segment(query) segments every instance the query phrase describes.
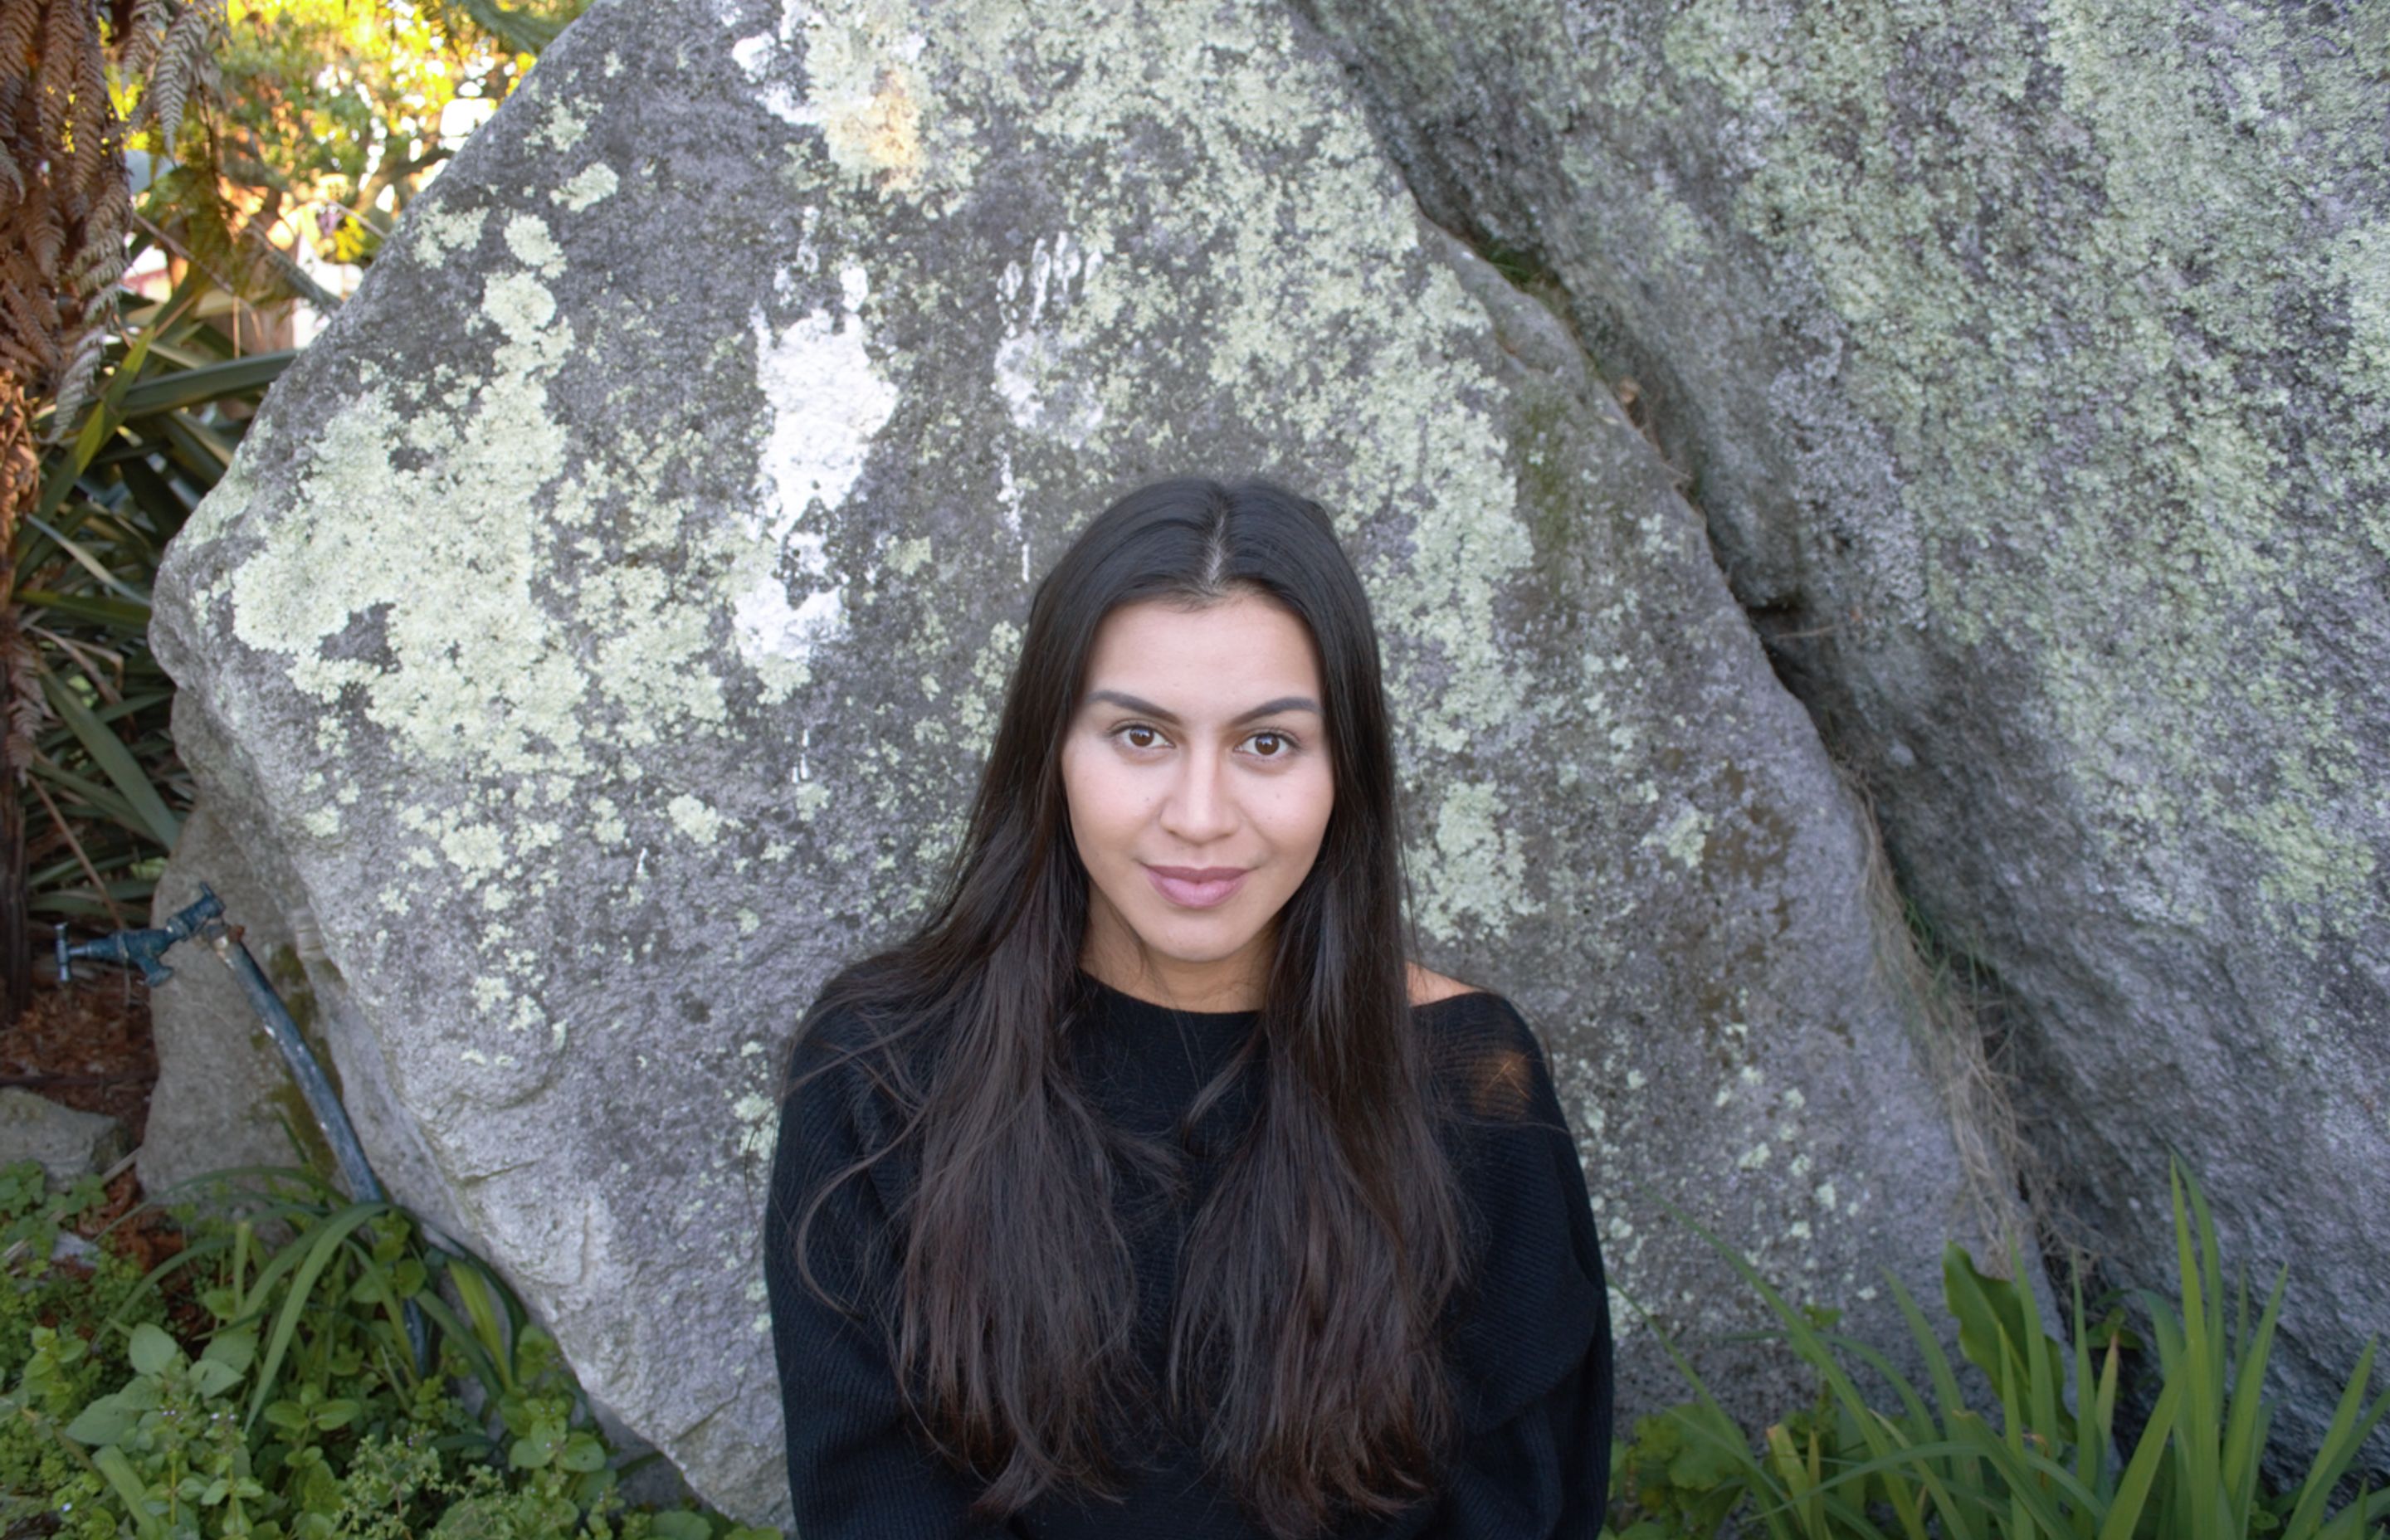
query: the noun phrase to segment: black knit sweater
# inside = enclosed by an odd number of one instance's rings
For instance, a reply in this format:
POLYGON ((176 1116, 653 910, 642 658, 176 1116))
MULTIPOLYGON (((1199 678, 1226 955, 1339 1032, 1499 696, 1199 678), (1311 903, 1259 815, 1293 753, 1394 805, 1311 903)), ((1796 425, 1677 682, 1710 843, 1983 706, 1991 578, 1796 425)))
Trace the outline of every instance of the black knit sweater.
MULTIPOLYGON (((1482 1540, 1595 1536, 1602 1521, 1612 1422, 1610 1319, 1584 1174, 1536 1036, 1507 999, 1481 992, 1413 1008, 1436 1070, 1466 1113, 1444 1126, 1471 1216, 1471 1285, 1456 1306, 1455 1369, 1467 1441, 1440 1494, 1391 1521, 1339 1532, 1340 1540, 1482 1540)), ((924 1450, 902 1398, 882 1329, 830 1308, 805 1288, 793 1261, 794 1226, 811 1195, 885 1138, 884 1110, 859 1065, 815 1076, 784 1102, 765 1221, 766 1271, 798 1540, 939 1540, 1014 1534, 1049 1540, 1130 1536, 1142 1540, 1258 1540, 1263 1535, 1184 1439, 1158 1436, 1124 1505, 1053 1492, 1001 1526, 969 1516, 973 1485, 924 1450)), ((1124 1129, 1165 1139, 1187 1106, 1254 1027, 1255 1012, 1175 1012, 1081 977, 1095 1030, 1074 1033, 1074 1066, 1086 1095, 1124 1129)), ((1189 1200, 1133 1226, 1140 1287, 1138 1345, 1159 1384, 1180 1241, 1254 1106, 1258 1078, 1250 1072, 1197 1129, 1189 1200)), ((889 1297, 885 1246, 872 1246, 900 1198, 897 1161, 881 1161, 867 1176, 842 1182, 816 1219, 809 1242, 815 1276, 843 1298, 889 1297)), ((837 1058, 827 1046, 853 1040, 852 1022, 818 1021, 790 1066, 794 1076, 837 1058)))

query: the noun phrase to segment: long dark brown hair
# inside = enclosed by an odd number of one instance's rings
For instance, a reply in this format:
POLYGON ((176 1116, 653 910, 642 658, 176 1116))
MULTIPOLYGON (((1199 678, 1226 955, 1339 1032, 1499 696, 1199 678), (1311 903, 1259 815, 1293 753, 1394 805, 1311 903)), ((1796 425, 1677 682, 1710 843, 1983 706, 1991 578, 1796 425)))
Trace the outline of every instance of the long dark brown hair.
MULTIPOLYGON (((911 1197, 893 1223, 900 1284, 887 1317, 898 1375, 930 1440, 949 1461, 985 1482, 974 1511, 1002 1519, 1057 1485, 1110 1494, 1117 1470, 1109 1444, 1156 1389, 1202 1433, 1203 1453, 1261 1525, 1290 1540, 1361 1515, 1387 1516, 1432 1493, 1459 1435, 1440 1326, 1463 1277, 1466 1222, 1408 1003, 1402 843, 1377 635, 1364 591, 1320 507, 1273 484, 1182 479, 1135 490, 1096 517, 1038 586, 963 844, 926 919, 902 943, 840 972, 807 1014, 804 1030, 842 1010, 877 1033, 835 1062, 864 1059, 890 1105, 911 1197), (1109 1199, 1123 1161, 1170 1174, 1174 1152, 1110 1126, 1074 1083, 1065 1038, 1086 1002, 1079 973, 1089 885, 1072 837, 1060 760, 1099 622, 1116 607, 1150 599, 1201 607, 1240 593, 1267 596, 1308 627, 1320 661, 1334 802, 1315 865, 1279 913, 1254 1032, 1181 1121, 1182 1132, 1259 1061, 1259 1110, 1188 1235, 1163 1388, 1150 1385, 1130 1344, 1137 1290, 1131 1247, 1109 1199)), ((795 1232, 800 1268, 818 1195, 795 1232)))

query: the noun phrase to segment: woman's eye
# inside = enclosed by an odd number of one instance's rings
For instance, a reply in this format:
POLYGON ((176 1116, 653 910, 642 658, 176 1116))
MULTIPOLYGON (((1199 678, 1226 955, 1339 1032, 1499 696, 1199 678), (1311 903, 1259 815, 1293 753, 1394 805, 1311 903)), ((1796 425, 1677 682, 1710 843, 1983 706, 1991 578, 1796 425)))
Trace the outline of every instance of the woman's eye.
POLYGON ((1269 744, 1267 750, 1256 749, 1257 757, 1267 758, 1288 757, 1294 748, 1292 741, 1284 735, 1274 732, 1262 732, 1253 736, 1248 741, 1255 745, 1269 744))
POLYGON ((1118 735, 1133 748, 1141 750, 1153 747, 1160 736, 1157 730, 1142 725, 1130 725, 1118 730, 1118 735))

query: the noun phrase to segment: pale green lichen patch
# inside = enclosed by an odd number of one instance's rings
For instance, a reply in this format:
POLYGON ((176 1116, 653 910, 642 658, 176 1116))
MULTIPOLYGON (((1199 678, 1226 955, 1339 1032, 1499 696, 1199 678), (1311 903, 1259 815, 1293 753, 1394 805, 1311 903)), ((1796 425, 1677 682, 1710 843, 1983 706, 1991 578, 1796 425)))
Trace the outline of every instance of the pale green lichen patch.
MULTIPOLYGON (((290 687, 319 703, 317 754, 330 764, 349 754, 353 721, 379 730, 400 777, 469 787, 465 796, 402 804, 396 828, 411 840, 379 874, 376 908, 395 918, 471 896, 482 1020, 502 1031, 561 1033, 538 1002, 553 984, 553 959, 518 943, 499 918, 543 907, 566 878, 556 853, 580 844, 619 850, 631 843, 639 767, 623 757, 662 741, 693 743, 728 725, 715 628, 732 560, 686 535, 690 509, 653 491, 700 444, 684 433, 610 447, 603 468, 570 458, 548 393, 580 340, 551 288, 566 268, 563 248, 545 221, 520 214, 503 222, 506 263, 488 272, 466 333, 488 343, 485 371, 451 362, 439 397, 409 407, 370 372, 315 436, 276 507, 233 476, 192 521, 200 539, 238 517, 262 540, 213 589, 243 645, 282 658, 290 687), (561 594, 552 579, 564 551, 582 568, 575 591, 561 594), (588 776, 612 774, 613 793, 573 802, 588 776), (405 509, 408 535, 393 540, 378 512, 405 509)), ((645 814, 695 848, 727 839, 732 821, 692 797, 645 814)), ((343 837, 334 792, 320 785, 298 823, 321 840, 343 837)), ((450 229, 435 216, 417 228, 450 229)))
POLYGON ((693 795, 683 794, 673 799, 667 805, 667 812, 674 824, 685 837, 699 846, 711 846, 717 841, 726 821, 719 812, 693 795))
POLYGON ((491 211, 485 208, 460 207, 450 209, 443 201, 434 206, 429 202, 408 211, 409 254, 425 265, 436 265, 455 255, 469 252, 479 242, 491 211))
POLYGON ((580 213, 614 194, 618 186, 617 173, 604 162, 592 162, 551 192, 550 199, 571 213, 580 213))
POLYGON ((1852 405, 1887 436, 1921 565, 1913 587, 1886 571, 1853 591, 1871 622, 2023 653, 2040 677, 2049 763, 2072 778, 2103 870, 2166 872, 2189 887, 2150 896, 2153 906, 2199 905, 2198 890, 2242 879, 2179 860, 2253 785, 2285 799, 2236 828, 2272 930, 2306 944, 2373 909, 2372 706, 2352 681, 2319 694, 2316 645, 2301 618, 2351 605, 2390 545, 2390 468, 2354 424, 2358 402, 2390 400, 2381 240, 2368 225, 2333 231, 2310 189, 2380 174, 2379 88, 2325 19, 2229 4, 2229 47, 2193 46, 2175 10, 2153 0, 2065 0, 2030 12, 1884 0, 1863 28, 1831 11, 1699 0, 1670 21, 1661 52, 1678 80, 1706 88, 1741 121, 1770 124, 1764 155, 1751 156, 1734 206, 1741 228, 1809 282, 1836 332, 1836 379, 1852 405), (1939 89, 1919 63, 1945 56, 1967 59, 1968 85, 1921 125, 1915 94, 1939 89), (2319 354, 2311 316, 2345 306, 2346 347, 2319 354), (2237 745, 2227 772, 2213 754, 2219 736, 2237 745), (2356 518, 2320 517, 2319 495, 2356 518))
POLYGON ((518 214, 508 219, 504 227, 504 235, 508 247, 517 260, 540 271, 543 276, 551 280, 562 270, 563 253, 545 221, 532 214, 518 214))
POLYGON ((1670 858, 1688 870, 1697 869, 1701 864, 1712 821, 1711 816, 1696 807, 1685 806, 1664 827, 1654 829, 1645 841, 1664 850, 1670 858))
POLYGON ((1432 934, 1456 934, 1463 919, 1474 919, 1497 931, 1513 918, 1534 915, 1543 905, 1527 892, 1527 855, 1514 819, 1506 818, 1499 788, 1486 783, 1458 782, 1447 788, 1435 812, 1432 842, 1440 879, 1421 893, 1416 920, 1432 934))
POLYGON ((968 185, 979 153, 971 124, 938 112, 923 64, 929 44, 915 7, 875 0, 849 0, 844 4, 785 7, 777 29, 737 39, 730 51, 767 110, 790 124, 817 129, 832 163, 854 182, 888 194, 918 196, 932 173, 949 188, 968 185))

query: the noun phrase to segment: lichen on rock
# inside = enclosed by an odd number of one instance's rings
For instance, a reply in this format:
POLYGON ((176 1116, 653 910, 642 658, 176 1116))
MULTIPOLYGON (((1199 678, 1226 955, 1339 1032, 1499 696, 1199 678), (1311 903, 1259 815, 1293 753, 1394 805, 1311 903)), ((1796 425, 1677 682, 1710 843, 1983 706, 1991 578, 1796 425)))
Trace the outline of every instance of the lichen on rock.
MULTIPOLYGON (((1785 1389, 1722 1338, 1748 1321, 1714 1254, 1655 1207, 1672 1199, 1746 1246, 1805 1297, 1863 1288, 1884 1264, 1922 1283, 1969 1190, 1947 1119, 1882 979, 1857 815, 1802 712, 1777 685, 1666 463, 1621 415, 1555 315, 1421 217, 1319 39, 1277 5, 1104 6, 1049 17, 991 5, 600 3, 425 195, 337 326, 294 366, 161 577, 158 643, 184 687, 204 798, 271 853, 279 901, 315 927, 343 1083, 393 1109, 375 1149, 411 1151, 398 1195, 444 1214, 525 1292, 597 1400, 734 1513, 770 1519, 785 1501, 767 1433, 778 1404, 753 1285, 776 1050, 829 970, 915 917, 958 835, 1036 575, 1111 496, 1165 470, 1276 473, 1330 507, 1373 596, 1395 702, 1418 911, 1432 963, 1510 993, 1548 1037, 1615 1249, 1616 1275, 1755 1402, 1785 1389)), ((1673 1371, 1623 1308, 1628 1382, 1657 1388, 1673 1371)), ((1858 1327, 1905 1340, 1888 1308, 1858 1327)))

